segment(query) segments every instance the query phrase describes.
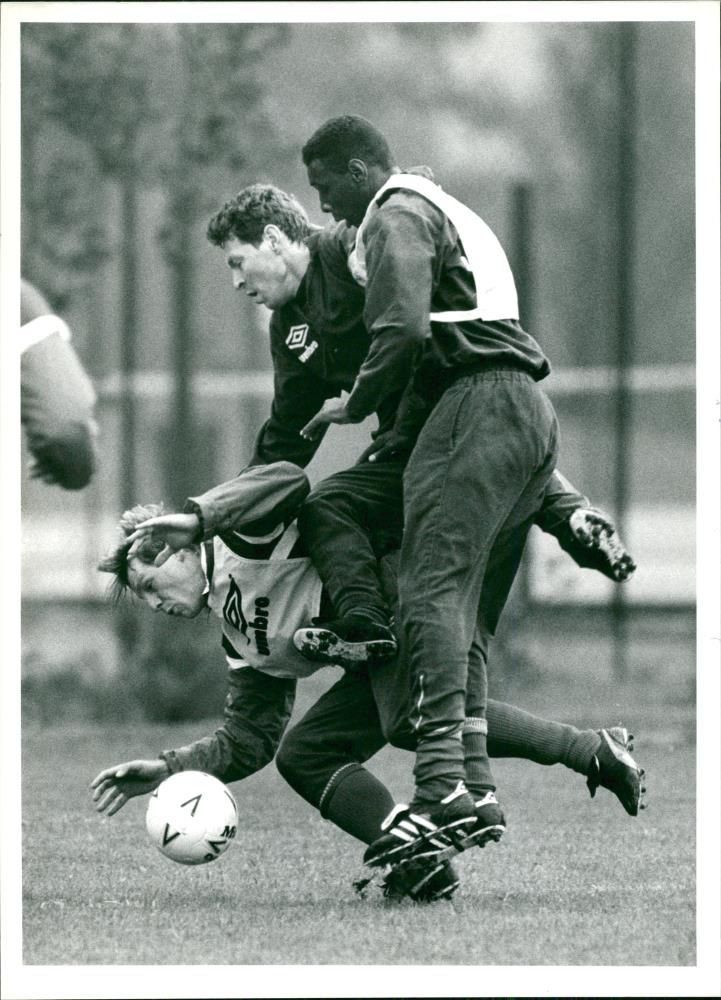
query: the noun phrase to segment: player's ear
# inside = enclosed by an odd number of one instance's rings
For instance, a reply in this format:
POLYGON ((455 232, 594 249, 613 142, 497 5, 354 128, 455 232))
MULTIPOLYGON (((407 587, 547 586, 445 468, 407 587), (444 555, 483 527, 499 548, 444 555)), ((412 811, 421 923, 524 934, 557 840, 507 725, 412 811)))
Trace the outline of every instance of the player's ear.
POLYGON ((263 234, 265 239, 272 250, 276 253, 280 253, 282 246, 282 234, 280 229, 274 224, 268 224, 264 227, 263 234))
POLYGON ((368 177, 368 168, 366 164, 362 159, 354 158, 348 161, 348 172, 355 183, 360 184, 364 183, 368 177))

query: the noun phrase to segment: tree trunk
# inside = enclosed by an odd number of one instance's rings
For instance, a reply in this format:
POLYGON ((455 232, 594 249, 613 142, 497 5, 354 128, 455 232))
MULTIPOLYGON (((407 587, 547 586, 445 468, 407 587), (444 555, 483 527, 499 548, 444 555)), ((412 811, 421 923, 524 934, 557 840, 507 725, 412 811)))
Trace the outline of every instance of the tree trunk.
POLYGON ((193 333, 194 271, 192 249, 193 232, 188 220, 176 212, 172 226, 177 229, 176 251, 171 256, 172 280, 172 355, 173 397, 168 455, 170 459, 167 475, 167 494, 178 505, 197 487, 194 474, 197 441, 194 413, 192 388, 193 358, 193 333))
POLYGON ((137 350, 137 336, 139 320, 137 239, 138 221, 138 188, 131 156, 129 162, 121 177, 123 241, 121 253, 121 343, 120 357, 121 407, 121 505, 126 509, 138 502, 136 472, 137 403, 135 397, 135 377, 138 365, 137 350))

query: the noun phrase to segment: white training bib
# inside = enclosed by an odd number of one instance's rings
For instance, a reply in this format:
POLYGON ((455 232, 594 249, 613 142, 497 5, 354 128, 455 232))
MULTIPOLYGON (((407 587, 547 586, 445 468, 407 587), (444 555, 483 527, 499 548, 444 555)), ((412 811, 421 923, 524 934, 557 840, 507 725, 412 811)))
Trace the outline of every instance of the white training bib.
POLYGON ((69 342, 71 338, 71 333, 67 324, 60 317, 53 315, 44 315, 29 321, 20 327, 20 350, 21 354, 39 342, 57 333, 64 340, 69 342))
POLYGON ((299 653, 292 641, 296 630, 309 624, 319 614, 322 584, 309 558, 287 558, 299 536, 295 524, 291 524, 275 547, 270 559, 262 560, 241 557, 235 553, 217 536, 213 540, 215 566, 207 604, 221 620, 224 634, 245 664, 276 677, 301 678, 316 672, 324 664, 313 663, 299 653))
POLYGON ((363 235, 366 224, 378 210, 378 202, 386 192, 396 189, 404 189, 416 192, 438 207, 449 219, 458 233, 475 283, 477 304, 473 308, 430 313, 431 322, 456 323, 478 319, 489 321, 519 318, 518 299, 513 275, 504 250, 490 227, 471 209, 444 191, 438 185, 424 177, 412 174, 394 174, 378 191, 371 202, 357 233, 355 247, 348 258, 348 266, 355 280, 364 287, 367 281, 363 235))

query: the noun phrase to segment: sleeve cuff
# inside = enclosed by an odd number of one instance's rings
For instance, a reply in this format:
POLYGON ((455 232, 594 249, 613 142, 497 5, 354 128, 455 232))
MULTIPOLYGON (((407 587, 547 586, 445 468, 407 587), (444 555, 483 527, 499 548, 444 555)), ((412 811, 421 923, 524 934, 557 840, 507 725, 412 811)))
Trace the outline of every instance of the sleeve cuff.
POLYGON ((20 329, 20 353, 22 354, 31 347, 50 336, 57 334, 65 341, 71 341, 71 333, 67 324, 60 317, 53 315, 44 315, 22 325, 20 329))
POLYGON ((166 751, 162 751, 159 755, 159 758, 165 762, 168 768, 169 774, 178 773, 184 769, 182 763, 178 758, 175 750, 170 750, 166 751))
POLYGON ((350 396, 346 402, 346 415, 351 423, 361 423, 373 410, 368 410, 364 408, 350 396))
POLYGON ((196 544, 206 539, 206 531, 205 520, 202 509, 198 503, 192 499, 188 499, 184 505, 183 509, 183 513, 195 514, 199 522, 199 526, 196 535, 193 540, 196 544))

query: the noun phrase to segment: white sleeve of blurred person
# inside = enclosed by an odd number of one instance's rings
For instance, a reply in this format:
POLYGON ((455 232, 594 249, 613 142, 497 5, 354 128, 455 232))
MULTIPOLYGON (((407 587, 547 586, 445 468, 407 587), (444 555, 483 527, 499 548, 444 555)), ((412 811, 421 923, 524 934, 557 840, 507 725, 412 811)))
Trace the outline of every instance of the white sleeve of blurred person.
POLYGON ((32 456, 30 476, 69 490, 80 490, 90 482, 97 464, 96 440, 98 430, 94 415, 96 399, 94 388, 71 343, 71 333, 66 323, 52 312, 51 308, 41 293, 25 279, 21 283, 21 317, 20 340, 21 362, 21 422, 25 429, 28 447, 32 456))

